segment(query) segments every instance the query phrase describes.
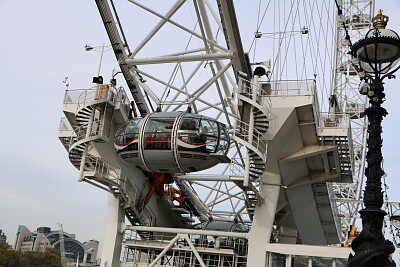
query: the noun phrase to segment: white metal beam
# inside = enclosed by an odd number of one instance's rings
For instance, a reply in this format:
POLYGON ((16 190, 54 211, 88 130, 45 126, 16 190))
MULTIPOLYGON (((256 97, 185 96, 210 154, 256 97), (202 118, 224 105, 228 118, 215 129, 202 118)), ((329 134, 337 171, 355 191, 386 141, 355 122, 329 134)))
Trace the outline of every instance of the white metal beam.
POLYGON ((126 63, 129 65, 138 65, 157 64, 164 63, 187 62, 200 61, 221 60, 232 59, 233 57, 233 53, 231 52, 220 52, 222 53, 202 54, 193 55, 173 56, 164 56, 148 58, 130 59, 126 59, 126 63))
MULTIPOLYGON (((141 4, 134 0, 127 0, 134 4, 140 7, 158 17, 162 19, 164 20, 162 21, 167 21, 172 24, 185 31, 192 35, 197 37, 201 39, 203 39, 202 36, 195 32, 172 20, 169 18, 160 14, 149 8, 141 4)), ((229 50, 224 47, 219 45, 211 39, 206 39, 207 43, 216 47, 221 50, 226 52, 229 51, 229 50)), ((137 54, 132 53, 132 57, 131 58, 137 54)))
POLYGON ((205 230, 192 229, 180 228, 175 228, 157 227, 143 226, 139 226, 125 225, 124 230, 146 231, 149 232, 159 232, 168 233, 183 234, 204 235, 215 236, 228 237, 232 237, 243 238, 247 239, 249 235, 248 233, 230 232, 217 231, 205 230))
POLYGON ((167 252, 175 245, 175 242, 181 237, 178 235, 174 237, 170 242, 162 251, 153 261, 153 262, 150 263, 149 267, 154 267, 161 259, 166 253, 167 252))
MULTIPOLYGON (((129 58, 133 58, 151 39, 162 27, 170 18, 175 12, 179 10, 179 8, 187 1, 185 0, 178 0, 167 13, 167 15, 166 16, 162 16, 162 18, 159 22, 151 31, 142 41, 132 52, 129 58)), ((135 4, 152 13, 153 13, 151 10, 145 7, 136 1, 132 0, 127 0, 135 4)))
POLYGON ((206 267, 206 266, 201 257, 199 253, 188 236, 187 234, 183 235, 180 235, 186 240, 196 257, 202 267, 206 267))
POLYGON ((178 179, 188 181, 219 181, 230 182, 239 181, 243 180, 243 176, 222 175, 219 174, 185 174, 187 175, 183 175, 177 176, 178 179))
MULTIPOLYGON (((218 78, 223 77, 224 73, 231 67, 232 63, 233 62, 230 62, 217 72, 217 74, 204 84, 198 89, 196 91, 193 96, 190 100, 190 103, 192 103, 200 97, 200 95, 204 93, 218 78)), ((235 111, 234 114, 236 114, 235 111)), ((232 111, 234 111, 233 109, 232 111)))

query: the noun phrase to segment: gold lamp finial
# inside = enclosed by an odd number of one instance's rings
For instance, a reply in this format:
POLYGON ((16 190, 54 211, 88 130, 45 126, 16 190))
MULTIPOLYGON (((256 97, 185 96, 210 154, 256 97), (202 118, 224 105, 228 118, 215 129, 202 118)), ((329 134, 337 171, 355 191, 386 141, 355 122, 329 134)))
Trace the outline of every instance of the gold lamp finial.
POLYGON ((389 17, 385 15, 382 14, 383 10, 381 9, 379 9, 378 14, 374 17, 372 18, 373 26, 374 28, 381 29, 385 29, 386 26, 389 20, 389 17))

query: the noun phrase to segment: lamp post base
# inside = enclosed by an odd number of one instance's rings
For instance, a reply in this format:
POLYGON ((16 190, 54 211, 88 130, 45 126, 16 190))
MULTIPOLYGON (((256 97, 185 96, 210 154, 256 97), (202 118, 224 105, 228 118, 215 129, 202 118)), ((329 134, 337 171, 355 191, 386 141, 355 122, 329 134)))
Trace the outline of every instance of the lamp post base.
POLYGON ((368 207, 360 211, 360 212, 363 223, 363 229, 359 236, 353 240, 352 245, 351 245, 355 255, 350 254, 349 257, 348 267, 395 267, 396 265, 389 255, 395 251, 395 247, 389 240, 385 240, 382 232, 383 220, 386 214, 383 210, 372 207, 368 207))

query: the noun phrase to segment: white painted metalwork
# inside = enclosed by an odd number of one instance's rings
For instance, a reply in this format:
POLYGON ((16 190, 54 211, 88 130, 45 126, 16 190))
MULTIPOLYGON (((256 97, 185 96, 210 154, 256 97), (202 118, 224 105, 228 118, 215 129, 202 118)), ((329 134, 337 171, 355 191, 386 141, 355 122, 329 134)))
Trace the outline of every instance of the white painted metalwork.
POLYGON ((344 39, 346 35, 346 29, 349 36, 353 42, 364 37, 366 32, 372 25, 371 19, 373 14, 375 2, 374 0, 361 0, 355 1, 339 0, 338 3, 343 13, 342 15, 338 15, 336 21, 336 35, 335 39, 336 47, 334 61, 335 62, 332 89, 332 94, 337 99, 331 99, 331 112, 341 112, 349 115, 351 119, 351 133, 353 141, 353 160, 354 164, 353 175, 353 183, 349 184, 333 183, 333 193, 336 199, 336 204, 341 214, 341 224, 343 228, 343 232, 347 233, 349 227, 355 223, 355 218, 358 213, 359 207, 359 203, 354 200, 359 200, 360 198, 365 166, 367 127, 367 118, 363 113, 367 105, 367 98, 359 93, 360 85, 360 79, 349 54, 349 43, 344 39))
MULTIPOLYGON (((250 240, 249 266, 264 266, 264 262, 257 258, 261 252, 265 256, 265 245, 272 236, 276 217, 294 216, 290 206, 296 206, 286 199, 290 193, 304 186, 315 207, 312 216, 317 219, 319 234, 326 244, 331 240, 328 234, 336 235, 331 216, 338 214, 335 207, 323 202, 332 200, 333 196, 326 196, 330 188, 325 181, 345 178, 352 173, 352 137, 348 135, 348 119, 356 112, 360 118, 362 105, 356 95, 347 93, 354 87, 348 78, 354 72, 346 65, 346 83, 342 79, 341 65, 346 53, 339 40, 343 30, 338 26, 335 77, 333 92, 339 104, 327 114, 320 112, 315 80, 282 81, 281 66, 288 65, 285 58, 281 58, 282 42, 281 37, 278 46, 279 55, 275 65, 277 81, 260 82, 260 75, 252 75, 250 65, 242 46, 232 1, 219 1, 215 4, 205 0, 186 1, 178 0, 162 16, 161 10, 165 3, 153 5, 149 2, 145 5, 135 0, 130 0, 130 7, 140 9, 157 20, 147 34, 139 36, 123 30, 113 0, 96 0, 97 5, 122 71, 141 116, 147 118, 152 111, 187 111, 209 116, 223 123, 228 127, 231 137, 230 162, 202 172, 187 174, 172 174, 175 184, 190 204, 190 208, 176 207, 171 194, 159 198, 163 205, 145 199, 153 187, 140 169, 122 164, 110 151, 113 135, 120 125, 127 121, 129 113, 129 99, 111 86, 100 95, 100 85, 93 89, 66 93, 64 100, 64 110, 73 132, 63 121, 60 139, 68 150, 71 163, 80 170, 80 180, 96 186, 110 193, 106 238, 107 245, 102 266, 116 265, 121 251, 122 231, 128 229, 136 231, 136 239, 159 242, 158 255, 146 254, 148 266, 156 266, 181 247, 191 251, 190 265, 196 258, 201 266, 216 266, 202 259, 206 252, 223 254, 216 245, 211 249, 204 247, 202 252, 193 241, 193 235, 218 236, 246 239, 244 251, 226 251, 236 255, 229 260, 239 263, 247 253, 247 239, 250 240), (175 224, 179 227, 189 227, 194 221, 200 222, 217 219, 253 223, 252 233, 240 233, 152 227, 175 224), (298 161, 311 174, 304 177, 285 174, 296 181, 284 181, 285 167, 298 161), (299 133, 294 141, 277 136, 280 131, 299 133), (177 235, 152 240, 152 232, 172 233, 177 235), (285 155, 279 155, 278 151, 291 141, 295 142, 285 155), (192 21, 181 19, 185 8, 192 10, 192 21), (171 28, 178 42, 160 44, 160 40, 172 39, 171 28), (133 226, 123 227, 123 212, 133 226), (269 142, 277 147, 268 156, 269 142), (130 52, 129 45, 136 48, 130 52), (314 177, 312 171, 320 172, 314 177), (274 125, 270 126, 272 115, 274 125), (319 196, 323 201, 317 202, 319 196), (345 148, 337 149, 344 144, 345 148)), ((336 198, 357 199, 360 191, 359 184, 333 184, 336 198)), ((349 202, 341 201, 339 207, 342 214, 355 212, 355 206, 349 202)), ((290 242, 296 242, 297 229, 282 226, 281 233, 291 232, 290 242)), ((356 137, 361 149, 365 149, 364 132, 357 132, 356 137)), ((144 163, 143 170, 148 171, 143 154, 142 143, 138 144, 139 155, 144 163)), ((358 31, 365 26, 355 26, 350 18, 349 25, 358 31)), ((136 247, 135 241, 125 239, 127 246, 136 247)), ((356 152, 355 159, 362 165, 362 157, 356 152)), ((308 234, 309 242, 316 242, 308 234)), ((361 128, 366 123, 360 119, 361 128)), ((349 3, 339 2, 344 6, 349 3)))
MULTIPOLYGON (((198 21, 197 30, 189 30, 186 26, 171 19, 185 5, 185 1, 177 1, 164 16, 153 8, 132 0, 131 3, 140 8, 161 19, 135 48, 124 61, 138 75, 133 75, 136 82, 144 93, 148 95, 156 106, 165 111, 174 111, 183 108, 193 108, 194 112, 199 112, 223 121, 231 128, 235 127, 237 134, 245 126, 246 122, 235 123, 238 112, 236 106, 236 93, 233 89, 237 87, 232 78, 231 67, 238 55, 242 55, 244 51, 236 51, 219 41, 220 37, 216 38, 216 32, 224 30, 220 21, 214 22, 209 19, 207 13, 211 12, 214 18, 217 13, 213 10, 209 10, 213 5, 196 0, 193 5, 198 21), (198 39, 202 46, 188 50, 170 52, 158 57, 151 55, 141 56, 146 49, 162 30, 164 25, 172 25, 189 37, 198 39), (145 64, 168 64, 172 66, 170 76, 157 76, 146 71, 145 64), (200 67, 206 62, 206 68, 210 70, 212 75, 209 79, 201 84, 197 77, 204 77, 204 71, 200 67), (154 91, 160 84, 165 87, 162 94, 154 91), (150 78, 151 82, 145 82, 140 75, 150 78), (215 90, 219 93, 210 98, 210 92, 215 90), (177 83, 178 73, 182 76, 177 83), (196 61, 200 61, 199 64, 191 64, 196 61), (190 64, 187 68, 186 62, 190 64)), ((231 195, 239 196, 243 194, 241 189, 237 187, 235 183, 227 182, 231 185, 224 184, 228 181, 218 181, 216 186, 199 181, 191 184, 197 186, 201 184, 202 190, 207 189, 209 197, 216 203, 208 202, 211 210, 227 202, 236 212, 239 202, 232 203, 231 195), (228 190, 231 193, 224 197, 228 190)), ((245 153, 241 146, 250 146, 254 148, 252 142, 253 135, 248 130, 241 133, 242 142, 232 147, 238 149, 239 154, 245 153)), ((254 138, 255 142, 259 144, 262 133, 258 133, 254 138)), ((248 187, 249 180, 248 175, 242 183, 244 187, 248 187)), ((269 113, 264 105, 259 107, 264 110, 265 115, 269 113)), ((230 39, 231 44, 236 43, 241 40, 230 39)), ((247 156, 247 169, 249 169, 249 163, 250 156, 247 156)), ((235 68, 242 70, 243 68, 236 64, 235 68)), ((262 146, 258 146, 254 149, 260 154, 258 150, 262 146)), ((250 187, 256 189, 257 183, 250 187)), ((244 197, 237 198, 242 201, 244 197)), ((224 173, 231 168, 226 168, 224 173)), ((265 146, 261 149, 265 152, 265 146)))

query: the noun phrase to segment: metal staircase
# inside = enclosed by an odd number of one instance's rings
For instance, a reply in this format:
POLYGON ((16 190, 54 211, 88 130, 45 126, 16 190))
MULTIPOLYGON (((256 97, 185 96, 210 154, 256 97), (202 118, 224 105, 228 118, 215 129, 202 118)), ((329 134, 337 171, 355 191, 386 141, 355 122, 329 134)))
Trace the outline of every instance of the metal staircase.
POLYGON ((334 146, 338 148, 338 152, 340 167, 341 182, 345 183, 352 182, 353 178, 354 164, 353 140, 352 139, 351 128, 349 128, 350 115, 346 114, 330 114, 326 115, 322 115, 320 118, 319 127, 321 130, 318 137, 320 145, 330 146, 334 146))
POLYGON ((252 87, 249 81, 240 78, 239 81, 237 93, 238 93, 238 99, 248 104, 252 107, 254 119, 254 128, 261 133, 266 133, 269 127, 269 121, 271 105, 270 101, 269 96, 265 90, 257 84, 258 85, 253 85, 254 89, 252 87))
POLYGON ((152 225, 152 219, 150 219, 146 216, 142 216, 134 206, 141 194, 140 191, 129 183, 127 177, 120 168, 110 163, 109 163, 98 157, 88 156, 86 159, 84 167, 84 181, 96 186, 113 194, 117 198, 121 200, 121 204, 124 209, 126 216, 132 225, 152 225))
POLYGON ((80 169, 83 154, 88 146, 89 141, 98 142, 105 142, 109 140, 109 131, 106 130, 110 128, 110 123, 105 121, 97 121, 89 123, 90 118, 90 114, 85 120, 87 124, 84 124, 74 130, 74 135, 69 138, 70 143, 68 148, 69 154, 69 158, 72 164, 78 169, 80 169))
MULTIPOLYGON (((237 121, 237 125, 241 126, 236 128, 234 136, 233 135, 234 140, 243 145, 247 148, 249 160, 246 162, 245 171, 244 178, 247 171, 250 181, 258 182, 265 170, 266 154, 267 143, 262 140, 262 133, 254 128, 252 138, 248 138, 250 133, 248 129, 249 125, 241 121, 237 121)), ((245 197, 245 205, 251 219, 253 217, 256 205, 261 203, 263 198, 259 193, 255 186, 251 183, 245 184, 245 179, 236 181, 234 182, 243 190, 245 197)))
MULTIPOLYGON (((150 208, 143 209, 140 205, 146 192, 138 188, 132 183, 128 181, 128 176, 124 174, 121 168, 103 160, 102 158, 95 156, 89 151, 91 142, 98 143, 110 142, 111 123, 105 119, 109 119, 115 123, 124 123, 128 118, 127 108, 129 102, 127 97, 122 91, 114 90, 116 88, 106 87, 99 85, 97 89, 79 90, 79 92, 67 91, 66 95, 67 102, 64 111, 68 117, 61 121, 60 132, 66 133, 59 137, 64 146, 68 150, 70 162, 81 171, 81 177, 82 181, 89 183, 112 194, 119 199, 124 210, 126 216, 132 225, 136 225, 157 226, 157 219, 150 208), (102 87, 108 90, 101 90, 102 87), (72 107, 67 107, 67 105, 72 105, 72 107), (114 110, 119 110, 119 112, 114 112, 114 110)), ((198 214, 196 209, 192 204, 190 211, 182 212, 182 208, 177 209, 171 201, 171 211, 175 212, 183 224, 191 223, 192 219, 186 215, 190 214, 198 214)))
POLYGON ((150 225, 154 220, 148 216, 142 216, 134 206, 141 194, 138 189, 133 187, 131 183, 127 182, 127 177, 120 168, 109 163, 98 157, 91 155, 84 156, 88 147, 90 142, 105 142, 109 141, 110 128, 111 124, 105 120, 107 109, 113 109, 119 107, 123 113, 127 111, 122 108, 128 103, 120 104, 121 100, 127 99, 127 97, 115 92, 107 87, 107 90, 100 90, 90 89, 81 93, 76 103, 70 103, 77 106, 74 118, 72 128, 74 128, 72 136, 63 138, 63 142, 70 142, 67 146, 71 163, 78 169, 83 168, 82 172, 83 176, 82 180, 111 193, 120 200, 129 221, 134 225, 150 225), (98 119, 95 113, 96 109, 104 113, 98 119))
POLYGON ((349 147, 351 143, 347 137, 339 136, 320 136, 319 141, 321 145, 336 146, 338 149, 339 158, 341 170, 340 169, 341 179, 343 182, 347 182, 352 181, 353 169, 354 169, 353 162, 352 148, 349 147))
POLYGON ((237 120, 234 132, 233 139, 240 144, 247 148, 247 156, 244 169, 244 179, 235 182, 244 192, 246 200, 246 208, 251 219, 253 217, 256 205, 263 201, 262 198, 257 189, 252 183, 253 182, 258 182, 265 170, 267 144, 266 140, 263 136, 267 131, 269 127, 269 121, 271 104, 267 95, 266 92, 261 89, 258 84, 257 78, 255 78, 255 83, 252 87, 250 82, 241 78, 239 79, 238 94, 238 99, 242 101, 243 107, 242 117, 248 116, 249 123, 239 120, 237 120), (246 182, 248 178, 251 182, 246 182))
POLYGON ((76 121, 77 121, 79 125, 87 125, 89 122, 91 115, 93 111, 93 107, 91 106, 86 106, 78 111, 76 115, 76 121))
POLYGON ((242 121, 237 120, 235 129, 233 139, 244 146, 248 149, 248 154, 250 158, 249 173, 250 178, 253 180, 259 179, 265 169, 266 154, 267 142, 261 139, 263 134, 254 128, 251 134, 250 125, 242 121))
MULTIPOLYGON (((87 144, 85 141, 84 143, 75 145, 76 146, 71 146, 69 150, 69 159, 73 166, 75 166, 78 170, 80 167, 80 166, 84 151, 86 150, 87 144)), ((72 144, 77 144, 74 142, 74 139, 72 139, 72 144)))
POLYGON ((247 123, 243 121, 237 120, 235 129, 234 138, 235 140, 245 146, 248 150, 248 154, 250 158, 249 175, 252 180, 255 180, 259 178, 265 170, 266 152, 267 144, 263 135, 269 129, 269 122, 271 103, 265 91, 260 88, 257 81, 252 87, 250 82, 241 78, 240 77, 237 91, 239 100, 243 102, 245 108, 251 112, 250 117, 252 117, 254 122, 252 127, 247 123))

